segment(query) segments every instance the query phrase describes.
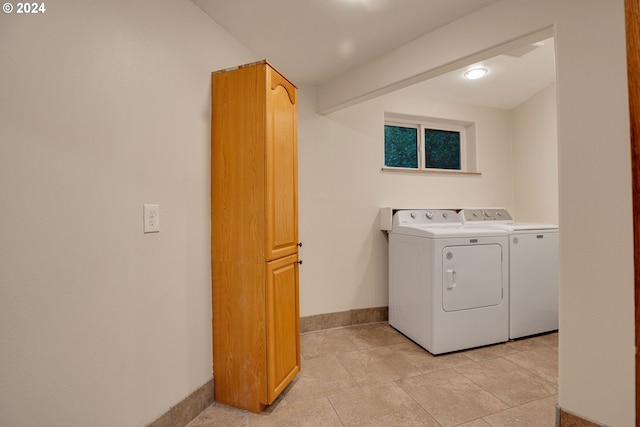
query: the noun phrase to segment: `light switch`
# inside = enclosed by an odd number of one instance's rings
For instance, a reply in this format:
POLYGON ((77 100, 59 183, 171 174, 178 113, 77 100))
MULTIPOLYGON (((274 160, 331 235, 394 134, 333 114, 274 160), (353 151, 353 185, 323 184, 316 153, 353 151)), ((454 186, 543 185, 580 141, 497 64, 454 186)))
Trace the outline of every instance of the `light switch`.
POLYGON ((152 233, 160 231, 160 227, 159 204, 143 204, 143 223, 144 233, 152 233))

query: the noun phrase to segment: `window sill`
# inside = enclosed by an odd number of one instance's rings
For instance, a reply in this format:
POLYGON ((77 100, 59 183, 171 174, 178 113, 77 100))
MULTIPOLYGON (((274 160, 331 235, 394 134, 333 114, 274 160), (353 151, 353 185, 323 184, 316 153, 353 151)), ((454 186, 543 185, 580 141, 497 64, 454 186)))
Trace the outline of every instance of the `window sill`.
POLYGON ((414 174, 429 175, 471 175, 480 176, 482 172, 463 171, 459 170, 437 169, 414 169, 402 168, 382 167, 380 172, 393 172, 414 174))

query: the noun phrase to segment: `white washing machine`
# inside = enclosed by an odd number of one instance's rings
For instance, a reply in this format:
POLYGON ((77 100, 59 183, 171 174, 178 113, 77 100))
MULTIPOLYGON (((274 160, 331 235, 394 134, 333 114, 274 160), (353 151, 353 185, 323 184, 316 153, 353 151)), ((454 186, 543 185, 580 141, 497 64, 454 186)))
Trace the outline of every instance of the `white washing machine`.
POLYGON ((513 339, 558 330, 558 304, 559 260, 559 226, 548 224, 516 223, 506 209, 490 209, 465 209, 459 212, 465 224, 491 227, 506 230, 509 234, 509 293, 510 297, 509 338, 513 339))
POLYGON ((404 210, 395 212, 389 236, 389 324, 433 354, 438 354, 508 341, 508 234, 505 230, 465 225, 455 210, 404 210))

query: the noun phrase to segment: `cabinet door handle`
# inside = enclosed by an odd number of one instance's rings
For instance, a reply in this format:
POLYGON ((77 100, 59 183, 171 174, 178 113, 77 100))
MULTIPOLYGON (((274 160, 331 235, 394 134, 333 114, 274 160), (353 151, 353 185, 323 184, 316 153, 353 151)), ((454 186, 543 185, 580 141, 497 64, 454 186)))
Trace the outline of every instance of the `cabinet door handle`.
POLYGON ((303 261, 302 263, 302 260, 299 260, 297 263, 300 265, 302 265, 303 261))
POLYGON ((299 242, 297 245, 297 246, 302 247, 302 242, 299 242))

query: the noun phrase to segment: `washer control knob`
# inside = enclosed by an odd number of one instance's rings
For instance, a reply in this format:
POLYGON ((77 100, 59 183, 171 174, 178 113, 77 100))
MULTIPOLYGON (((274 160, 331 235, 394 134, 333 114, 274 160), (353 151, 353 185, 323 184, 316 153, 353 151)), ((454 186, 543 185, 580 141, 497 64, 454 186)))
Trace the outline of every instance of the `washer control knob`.
POLYGON ((442 217, 446 219, 447 217, 448 219, 448 212, 443 212, 442 215, 442 217))
POLYGON ((411 218, 414 219, 416 218, 416 216, 415 212, 411 212, 410 215, 411 218))
POLYGON ((433 220, 433 212, 429 211, 427 211, 426 216, 427 218, 431 220, 432 218, 433 220))
POLYGON ((484 216, 488 218, 489 216, 490 218, 490 213, 487 211, 483 211, 484 216))

